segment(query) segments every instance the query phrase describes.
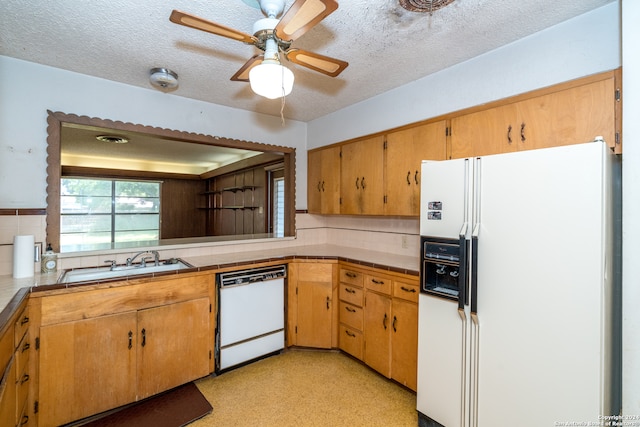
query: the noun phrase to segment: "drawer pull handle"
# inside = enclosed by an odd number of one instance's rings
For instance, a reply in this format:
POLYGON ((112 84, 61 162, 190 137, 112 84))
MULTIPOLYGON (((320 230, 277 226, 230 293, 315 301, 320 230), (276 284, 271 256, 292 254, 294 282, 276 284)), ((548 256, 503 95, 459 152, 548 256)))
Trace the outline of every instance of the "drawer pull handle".
POLYGON ((29 381, 29 376, 28 374, 24 374, 20 382, 20 384, 24 384, 25 382, 29 381))
POLYGON ((512 128, 512 126, 510 125, 508 126, 507 139, 509 144, 513 143, 512 142, 511 134, 512 128))
POLYGON ((354 294, 356 293, 356 291, 350 288, 345 288, 345 291, 349 293, 354 294))
POLYGON ((525 128, 526 124, 523 122, 521 125, 521 131, 520 129, 521 138, 521 142, 525 142, 526 139, 525 134, 525 128))
POLYGON ((409 288, 402 286, 401 285, 401 290, 406 291, 404 292, 414 293, 417 291, 413 288, 409 288))
POLYGON ((21 420, 20 425, 22 426, 27 424, 29 420, 29 419, 28 415, 24 415, 21 420))
POLYGON ((356 311, 356 310, 348 306, 345 306, 345 309, 350 312, 353 313, 357 312, 356 311))
POLYGON ((330 299, 328 295, 326 298, 326 307, 328 311, 330 308, 330 299))
POLYGON ((29 322, 29 318, 30 317, 26 316, 21 320, 21 325, 23 325, 29 322))
POLYGON ((348 336, 353 337, 357 336, 356 335, 348 330, 345 330, 345 332, 348 336))
POLYGON ((407 183, 407 185, 411 185, 410 179, 411 171, 408 171, 406 179, 407 183))
POLYGON ((27 351, 30 347, 30 343, 26 342, 25 342, 23 346, 21 351, 23 352, 27 351))
POLYGON ((416 185, 419 185, 418 174, 418 170, 415 171, 414 180, 416 185))
POLYGON ((385 312, 384 316, 383 321, 382 323, 385 330, 387 329, 387 315, 385 312))
POLYGON ((395 315, 393 319, 392 325, 394 332, 397 332, 396 326, 397 322, 397 318, 395 315))
POLYGON ((378 285, 384 285, 385 282, 380 280, 372 279, 371 278, 371 282, 378 285))
POLYGON ((132 339, 133 335, 132 331, 129 331, 128 334, 128 348, 129 350, 132 349, 132 339))
POLYGON ((142 337, 142 341, 141 345, 143 348, 146 344, 146 330, 144 327, 141 331, 142 337))
POLYGON ((349 271, 345 273, 346 276, 350 278, 356 278, 357 276, 357 274, 349 271))
POLYGON ((355 183, 356 189, 360 190, 358 189, 360 189, 359 182, 359 177, 357 177, 355 183))

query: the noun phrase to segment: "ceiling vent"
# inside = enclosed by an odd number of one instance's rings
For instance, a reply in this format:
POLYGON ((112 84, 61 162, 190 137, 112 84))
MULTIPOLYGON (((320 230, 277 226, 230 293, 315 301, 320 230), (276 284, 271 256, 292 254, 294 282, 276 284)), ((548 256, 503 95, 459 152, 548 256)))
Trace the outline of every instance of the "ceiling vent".
POLYGON ((455 0, 399 0, 400 5, 405 9, 413 12, 417 12, 430 13, 442 8, 452 3, 455 0))

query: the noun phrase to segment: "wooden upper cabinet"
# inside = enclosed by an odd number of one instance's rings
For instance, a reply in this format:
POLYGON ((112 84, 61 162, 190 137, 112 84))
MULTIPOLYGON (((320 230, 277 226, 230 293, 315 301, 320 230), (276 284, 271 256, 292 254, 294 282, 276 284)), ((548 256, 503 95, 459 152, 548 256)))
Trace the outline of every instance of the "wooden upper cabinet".
POLYGON ((517 151, 517 143, 514 143, 518 130, 514 127, 517 122, 517 107, 513 103, 456 117, 451 120, 451 158, 462 158, 517 151))
POLYGON ((446 156, 446 132, 447 124, 445 120, 386 134, 385 196, 385 215, 418 216, 420 211, 420 173, 422 160, 444 160, 446 156))
POLYGON ((569 89, 529 99, 518 103, 519 123, 519 130, 518 141, 519 149, 534 149, 588 142, 593 141, 596 136, 602 136, 611 147, 615 142, 615 96, 614 79, 610 78, 569 89))
POLYGON ((370 138, 342 145, 341 174, 341 214, 384 215, 383 183, 384 155, 384 135, 370 138))
POLYGON ((340 214, 340 147, 329 147, 329 148, 308 152, 308 180, 307 185, 308 209, 309 213, 322 214, 340 214))
POLYGON ((453 118, 451 122, 451 158, 460 158, 581 143, 593 141, 596 136, 602 136, 609 145, 616 148, 616 117, 615 78, 611 72, 609 77, 564 89, 453 118))

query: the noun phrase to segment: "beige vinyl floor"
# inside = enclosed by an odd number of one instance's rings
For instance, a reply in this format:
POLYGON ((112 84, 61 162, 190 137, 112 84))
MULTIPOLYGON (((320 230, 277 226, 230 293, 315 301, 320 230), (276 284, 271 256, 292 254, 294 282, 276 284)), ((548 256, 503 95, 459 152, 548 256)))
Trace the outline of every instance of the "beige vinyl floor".
POLYGON ((189 425, 191 427, 298 426, 321 426, 325 427, 350 426, 385 427, 418 426, 415 393, 385 378, 359 362, 337 351, 328 351, 293 349, 224 373, 218 376, 204 378, 195 383, 213 407, 213 413, 189 425))

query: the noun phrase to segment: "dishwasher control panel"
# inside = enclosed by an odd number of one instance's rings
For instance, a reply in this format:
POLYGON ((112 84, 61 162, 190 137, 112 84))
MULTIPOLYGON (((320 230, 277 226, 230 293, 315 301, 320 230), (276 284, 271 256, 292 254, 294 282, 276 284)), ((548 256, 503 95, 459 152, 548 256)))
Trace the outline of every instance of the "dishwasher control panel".
POLYGON ((223 287, 250 283, 277 279, 286 277, 286 265, 276 265, 274 266, 260 267, 256 268, 220 273, 218 275, 219 286, 223 287))

